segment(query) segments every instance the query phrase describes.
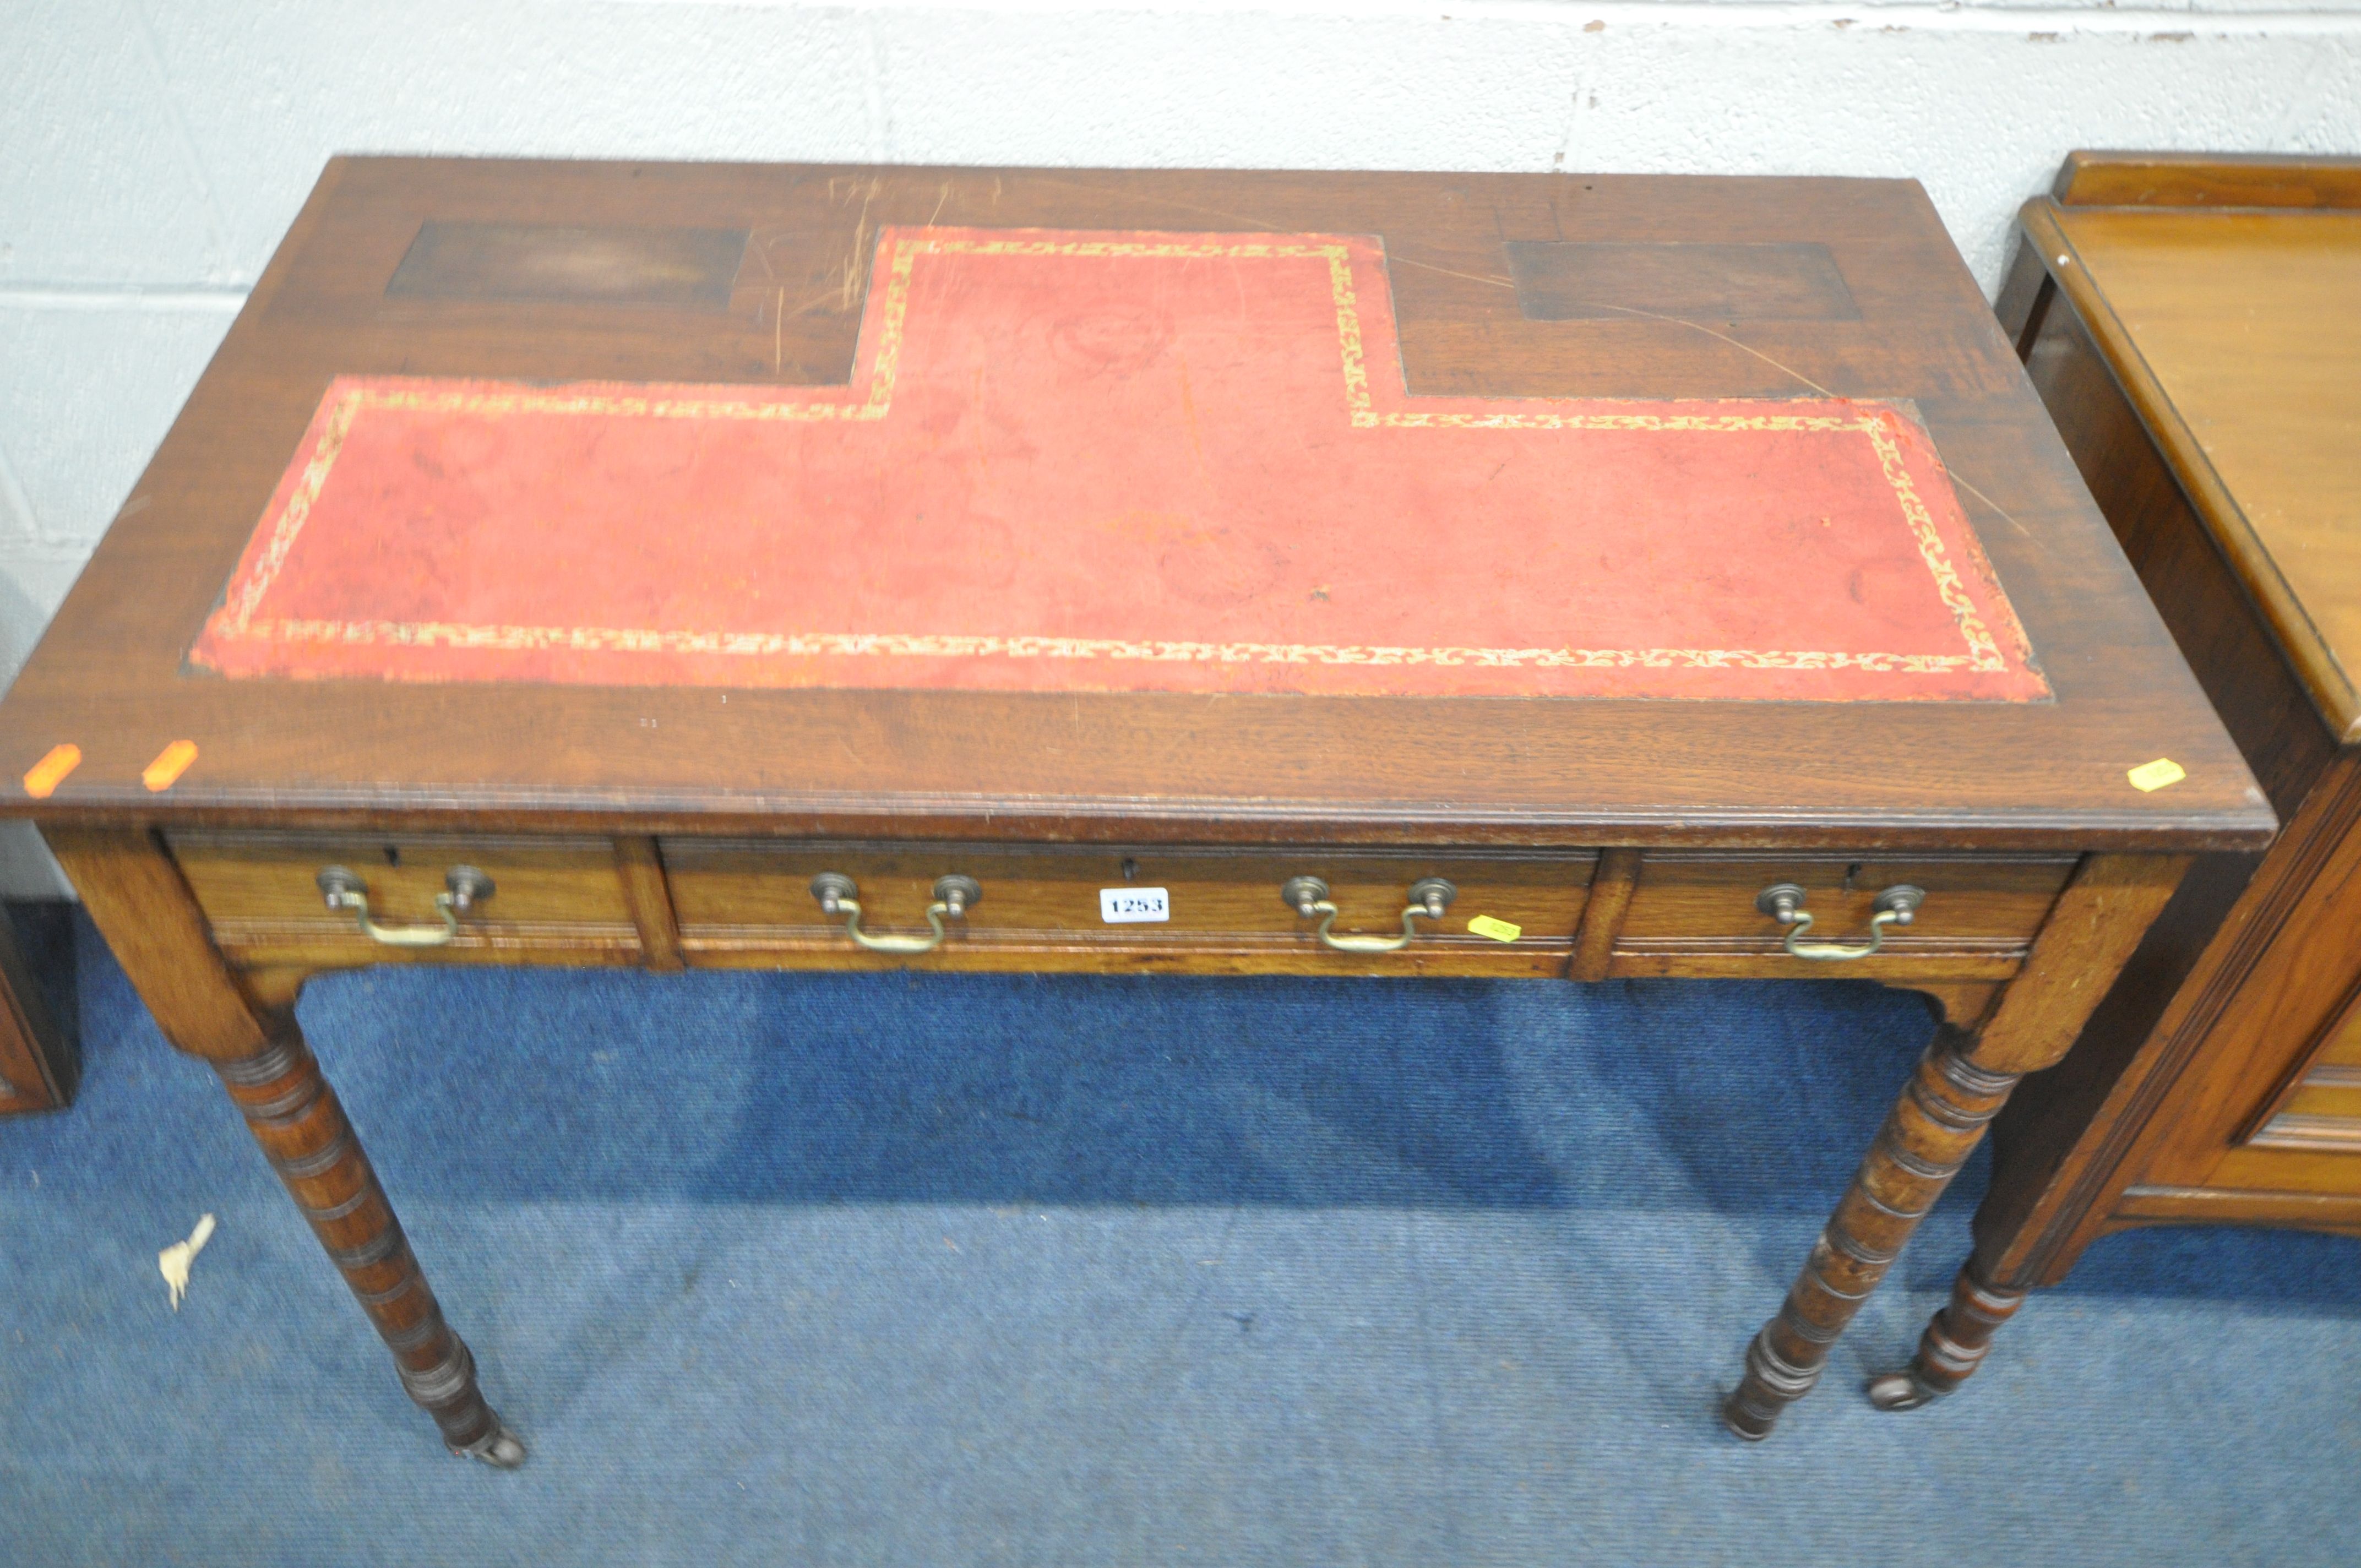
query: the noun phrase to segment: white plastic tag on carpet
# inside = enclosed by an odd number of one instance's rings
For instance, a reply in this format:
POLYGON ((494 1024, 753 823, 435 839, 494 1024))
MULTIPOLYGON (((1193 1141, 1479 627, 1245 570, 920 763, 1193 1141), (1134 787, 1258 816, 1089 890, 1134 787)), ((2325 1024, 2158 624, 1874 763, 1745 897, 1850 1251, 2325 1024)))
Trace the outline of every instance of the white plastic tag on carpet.
POLYGON ((188 1288, 192 1263, 215 1230, 215 1217, 208 1212, 201 1216, 189 1238, 165 1248, 159 1254, 159 1268, 170 1289, 171 1309, 177 1312, 188 1288))

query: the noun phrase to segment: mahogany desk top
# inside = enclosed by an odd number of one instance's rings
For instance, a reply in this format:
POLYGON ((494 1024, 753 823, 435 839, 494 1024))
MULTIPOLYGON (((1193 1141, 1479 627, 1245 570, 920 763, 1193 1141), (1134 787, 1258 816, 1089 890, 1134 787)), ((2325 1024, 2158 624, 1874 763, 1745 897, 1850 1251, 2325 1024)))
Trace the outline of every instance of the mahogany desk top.
POLYGON ((291 1018, 302 981, 324 967, 413 959, 1528 975, 1861 975, 1928 991, 1949 1020, 1730 1403, 1733 1431, 1766 1435, 2022 1072, 2054 1061, 2198 850, 2257 848, 2276 821, 2128 569, 1923 192, 1910 181, 1631 177, 905 170, 335 159, 0 712, 0 760, 174 1044, 212 1060, 454 1451, 518 1462, 291 1018), (1103 898, 1132 883, 1168 901, 1141 923, 1103 898))
MULTIPOLYGON (((299 809, 367 820, 465 810, 518 819, 850 828, 1136 837, 1502 838, 1518 842, 1751 841, 1807 830, 1887 844, 2190 848, 2255 839, 2268 813, 2098 517, 1923 193, 1905 182, 1572 177, 873 170, 346 159, 335 161, 0 712, 0 770, 13 778, 60 742, 84 754, 43 808, 56 818, 147 814, 259 821, 299 809), (1731 693, 1779 701, 1489 701, 1474 695, 1239 701, 1216 690, 916 690, 889 672, 856 686, 642 683, 609 664, 554 681, 243 679, 205 631, 283 475, 337 378, 719 385, 738 398, 835 396, 851 381, 881 234, 928 228, 1367 236, 1356 261, 1373 379, 1401 403, 1491 407, 1509 400, 1880 400, 1965 487, 1918 481, 1990 564, 2044 688, 2010 700, 1925 700, 1927 678, 1760 682, 1731 693), (1672 259, 1698 237, 1747 250, 1763 308, 1730 292, 1750 278, 1672 259), (200 756, 168 793, 140 782, 160 747, 187 738, 200 756), (609 252, 566 267, 530 249, 554 225, 609 252), (2129 790, 2124 771, 2162 755, 2191 775, 2168 792, 2129 790), (741 236, 716 263, 681 247, 714 234, 741 236)), ((1774 651, 1875 642, 1834 569, 1783 579, 1774 568, 1741 583, 1748 639, 1774 651)), ((1666 642, 1718 629, 1674 579, 1609 633, 1669 620, 1666 642)), ((600 565, 554 533, 501 566, 562 582, 600 565)), ((1248 559, 1202 590, 1318 589, 1317 561, 1264 586, 1248 559)), ((1602 493, 1601 538, 1650 527, 1638 490, 1602 493)), ((1542 560, 1552 572, 1640 574, 1644 543, 1605 560, 1542 560)), ((1433 511, 1377 538, 1395 551, 1463 522, 1433 511)), ((1453 625, 1467 641, 1559 630, 1506 615, 1500 627, 1453 625)), ((1720 695, 1671 679, 1627 688, 1648 696, 1720 695)), ((1818 492, 1795 488, 1787 510, 1817 528, 1818 492)), ((1319 629, 1304 617, 1254 629, 1311 641, 1319 629)), ((1906 625, 1904 650, 1938 646, 1906 625)))

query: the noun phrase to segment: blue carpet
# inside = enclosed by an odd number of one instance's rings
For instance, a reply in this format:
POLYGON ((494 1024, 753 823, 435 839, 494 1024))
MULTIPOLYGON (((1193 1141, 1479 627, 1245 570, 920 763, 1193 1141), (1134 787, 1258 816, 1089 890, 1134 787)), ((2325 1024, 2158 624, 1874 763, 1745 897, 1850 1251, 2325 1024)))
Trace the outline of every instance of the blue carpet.
POLYGON ((28 1563, 1330 1564, 2352 1563, 2361 1463, 2361 1245, 2336 1238, 2218 1230, 2136 1234, 2101 1243, 2072 1282, 2028 1305, 1969 1392, 1926 1412, 1881 1417, 1859 1398, 1861 1377, 1905 1355, 1958 1260, 1983 1176, 1972 1167, 1839 1351, 1822 1387, 1759 1448, 1724 1438, 1713 1411, 1931 1027, 1921 1001, 1864 984, 1425 982, 382 970, 316 982, 302 1013, 497 1404, 533 1446, 528 1468, 505 1475, 448 1459, 203 1068, 166 1049, 104 948, 84 927, 78 945, 87 1076, 71 1113, 0 1124, 0 1558, 28 1563), (154 1255, 208 1210, 220 1217, 182 1310, 170 1312, 154 1255))

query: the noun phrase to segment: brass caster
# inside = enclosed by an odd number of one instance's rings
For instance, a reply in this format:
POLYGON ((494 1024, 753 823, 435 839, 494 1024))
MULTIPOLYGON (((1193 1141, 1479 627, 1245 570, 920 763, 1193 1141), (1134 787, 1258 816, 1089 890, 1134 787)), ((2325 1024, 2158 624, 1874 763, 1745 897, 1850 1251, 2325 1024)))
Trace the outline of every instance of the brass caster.
POLYGON ((1866 1384, 1866 1394, 1871 1403, 1879 1409, 1893 1411, 1914 1409, 1931 1403, 1945 1392, 1923 1382, 1913 1371, 1905 1371, 1874 1376, 1866 1384))
POLYGON ((1775 1424, 1775 1415, 1766 1418, 1741 1402, 1736 1393, 1724 1399, 1720 1409, 1721 1423, 1732 1436, 1751 1443, 1763 1442, 1771 1435, 1775 1424))
POLYGON ((469 1445, 450 1447, 449 1452, 456 1456, 477 1459, 495 1468, 509 1470, 520 1468, 528 1458, 528 1450, 520 1439, 503 1424, 496 1424, 493 1431, 484 1438, 469 1445))

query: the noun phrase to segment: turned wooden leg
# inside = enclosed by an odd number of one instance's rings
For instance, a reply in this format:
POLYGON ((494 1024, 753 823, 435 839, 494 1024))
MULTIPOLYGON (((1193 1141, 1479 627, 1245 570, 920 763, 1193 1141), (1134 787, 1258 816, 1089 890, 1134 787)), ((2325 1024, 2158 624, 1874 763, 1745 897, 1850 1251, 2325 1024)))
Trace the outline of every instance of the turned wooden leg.
POLYGON ((1913 1409, 1953 1390, 1972 1375, 1987 1353, 1993 1334, 2022 1305, 2027 1290, 1996 1288, 1979 1278, 1972 1258, 1955 1277, 1950 1301, 1932 1318, 1908 1368, 1873 1377, 1866 1387, 1871 1401, 1882 1409, 1913 1409))
POLYGON ((346 1114, 293 1022, 291 1007, 301 971, 231 971, 212 941, 205 919, 162 843, 147 829, 44 827, 46 836, 98 927, 171 1045, 214 1066, 271 1163, 392 1354, 403 1387, 434 1420, 451 1451, 506 1469, 522 1464, 527 1451, 483 1399, 468 1348, 447 1325, 346 1114))
POLYGON ((487 1403, 479 1390, 470 1351, 445 1321, 395 1215, 337 1099, 291 1020, 281 1024, 260 1053, 212 1062, 270 1162, 393 1356, 401 1380, 412 1399, 434 1418, 450 1452, 509 1469, 523 1464, 527 1451, 487 1403))
POLYGON ((2017 1080, 2015 1075, 1979 1069, 1965 1054, 1974 1042, 1949 1033, 1928 1047, 1779 1310, 1748 1349, 1745 1377, 1724 1403, 1723 1420, 1732 1433, 1753 1442, 1768 1436, 1783 1409, 1812 1388, 1835 1342, 1883 1277, 1918 1223, 1964 1163, 2017 1080))
MULTIPOLYGON (((2056 902, 2031 951, 1991 1016, 1974 1035, 1946 1029, 1923 1057, 1784 1303, 1749 1347, 1743 1379, 1723 1404, 1723 1420, 1732 1433, 1752 1441, 1768 1437, 1783 1410, 1815 1385, 1832 1347, 1982 1135, 2020 1077, 2059 1061, 2178 884, 2189 862, 2183 856, 2097 855, 2087 857, 2056 902)), ((1920 1356, 1928 1366, 1960 1365, 1949 1386, 1962 1380, 2015 1301, 1964 1276, 1961 1292, 1930 1334, 1920 1356)), ((1883 1377, 1870 1387, 1881 1408, 1907 1408, 1926 1398, 1894 1398, 1883 1377)))

